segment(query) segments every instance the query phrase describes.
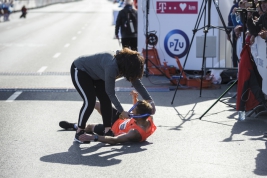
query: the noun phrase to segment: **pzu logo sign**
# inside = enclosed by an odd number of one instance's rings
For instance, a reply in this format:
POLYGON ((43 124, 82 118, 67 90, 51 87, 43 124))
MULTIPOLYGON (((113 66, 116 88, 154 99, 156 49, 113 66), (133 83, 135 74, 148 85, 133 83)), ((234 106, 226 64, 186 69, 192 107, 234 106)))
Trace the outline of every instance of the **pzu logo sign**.
POLYGON ((184 57, 187 53, 189 46, 189 41, 188 37, 183 31, 176 29, 171 31, 166 35, 166 36, 164 40, 164 47, 168 55, 174 58, 176 56, 180 58, 184 57))

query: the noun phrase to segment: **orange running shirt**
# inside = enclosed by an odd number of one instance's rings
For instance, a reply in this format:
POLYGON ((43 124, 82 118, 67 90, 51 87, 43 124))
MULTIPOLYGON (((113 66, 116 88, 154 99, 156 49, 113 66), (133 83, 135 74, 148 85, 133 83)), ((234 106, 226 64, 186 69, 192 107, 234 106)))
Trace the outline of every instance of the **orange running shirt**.
POLYGON ((127 133, 132 129, 136 129, 140 134, 142 138, 143 139, 139 142, 145 141, 151 134, 153 134, 157 127, 155 126, 151 117, 149 117, 148 120, 150 123, 150 127, 145 131, 139 126, 135 123, 135 119, 119 119, 113 124, 112 128, 111 128, 115 136, 122 134, 127 133))

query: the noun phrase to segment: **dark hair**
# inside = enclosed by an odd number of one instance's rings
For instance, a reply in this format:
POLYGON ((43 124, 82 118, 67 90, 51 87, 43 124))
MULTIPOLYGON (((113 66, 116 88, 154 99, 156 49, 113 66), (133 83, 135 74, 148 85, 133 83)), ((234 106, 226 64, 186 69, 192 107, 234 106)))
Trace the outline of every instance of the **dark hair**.
MULTIPOLYGON (((137 103, 136 110, 136 114, 139 115, 148 114, 152 114, 152 112, 153 108, 152 108, 151 104, 144 100, 139 100, 137 103)), ((146 119, 150 116, 146 116, 144 117, 142 118, 145 119, 146 119)))
POLYGON ((115 56, 115 58, 116 58, 119 70, 119 74, 120 76, 124 76, 129 82, 133 81, 137 79, 139 79, 143 76, 144 68, 144 58, 136 51, 131 50, 128 48, 124 48, 124 49, 118 52, 115 56))

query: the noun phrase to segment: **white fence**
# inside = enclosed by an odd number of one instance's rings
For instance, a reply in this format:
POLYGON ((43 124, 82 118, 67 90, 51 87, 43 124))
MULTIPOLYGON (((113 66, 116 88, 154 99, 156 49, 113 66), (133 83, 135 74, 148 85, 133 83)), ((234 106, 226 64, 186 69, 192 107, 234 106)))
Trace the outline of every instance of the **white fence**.
POLYGON ((45 6, 58 3, 63 3, 77 1, 79 0, 16 0, 14 1, 13 2, 13 10, 14 12, 19 11, 20 11, 23 5, 25 5, 27 9, 36 8, 45 6))

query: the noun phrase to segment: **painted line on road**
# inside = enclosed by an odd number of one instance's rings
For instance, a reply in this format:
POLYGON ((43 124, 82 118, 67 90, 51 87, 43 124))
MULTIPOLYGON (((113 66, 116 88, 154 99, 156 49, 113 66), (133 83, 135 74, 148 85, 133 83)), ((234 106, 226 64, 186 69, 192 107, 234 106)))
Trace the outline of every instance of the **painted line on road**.
POLYGON ((61 53, 57 53, 52 57, 55 58, 59 57, 61 53))
POLYGON ((78 31, 77 34, 81 34, 81 31, 78 31))
POLYGON ((8 47, 12 47, 10 46, 15 47, 26 47, 24 46, 29 47, 39 47, 46 46, 46 44, 41 44, 27 43, 0 43, 0 46, 8 47))
POLYGON ((65 44, 64 48, 65 47, 66 48, 70 46, 70 44, 69 43, 65 44))
MULTIPOLYGON (((56 75, 54 76, 62 75, 60 76, 65 75, 70 75, 70 72, 44 72, 40 73, 36 72, 0 72, 0 76, 37 76, 44 75, 42 76, 49 75, 56 75)), ((1 88, 1 84, 0 86, 1 88)))
POLYGON ((40 73, 44 72, 46 70, 47 66, 44 66, 42 67, 36 72, 40 73))
POLYGON ((73 39, 71 40, 76 40, 76 36, 75 36, 71 38, 73 39))
POLYGON ((6 102, 13 102, 22 92, 23 91, 18 91, 16 92, 7 99, 6 102))
MULTIPOLYGON (((70 87, 64 87, 52 88, 54 87, 46 88, 22 88, 24 87, 18 88, 1 88, 0 86, 0 91, 8 91, 17 92, 15 93, 9 98, 10 101, 12 99, 11 97, 13 97, 13 100, 15 99, 15 96, 12 96, 15 95, 15 94, 17 95, 16 98, 20 93, 25 92, 77 92, 75 88, 74 87, 68 88, 70 87), (16 94, 18 92, 21 92, 17 94, 16 94)), ((168 92, 170 91, 170 87, 168 86, 164 86, 166 87, 146 87, 147 91, 150 92, 168 92)), ((115 91, 120 92, 129 92, 135 89, 132 87, 115 87, 115 91)))

